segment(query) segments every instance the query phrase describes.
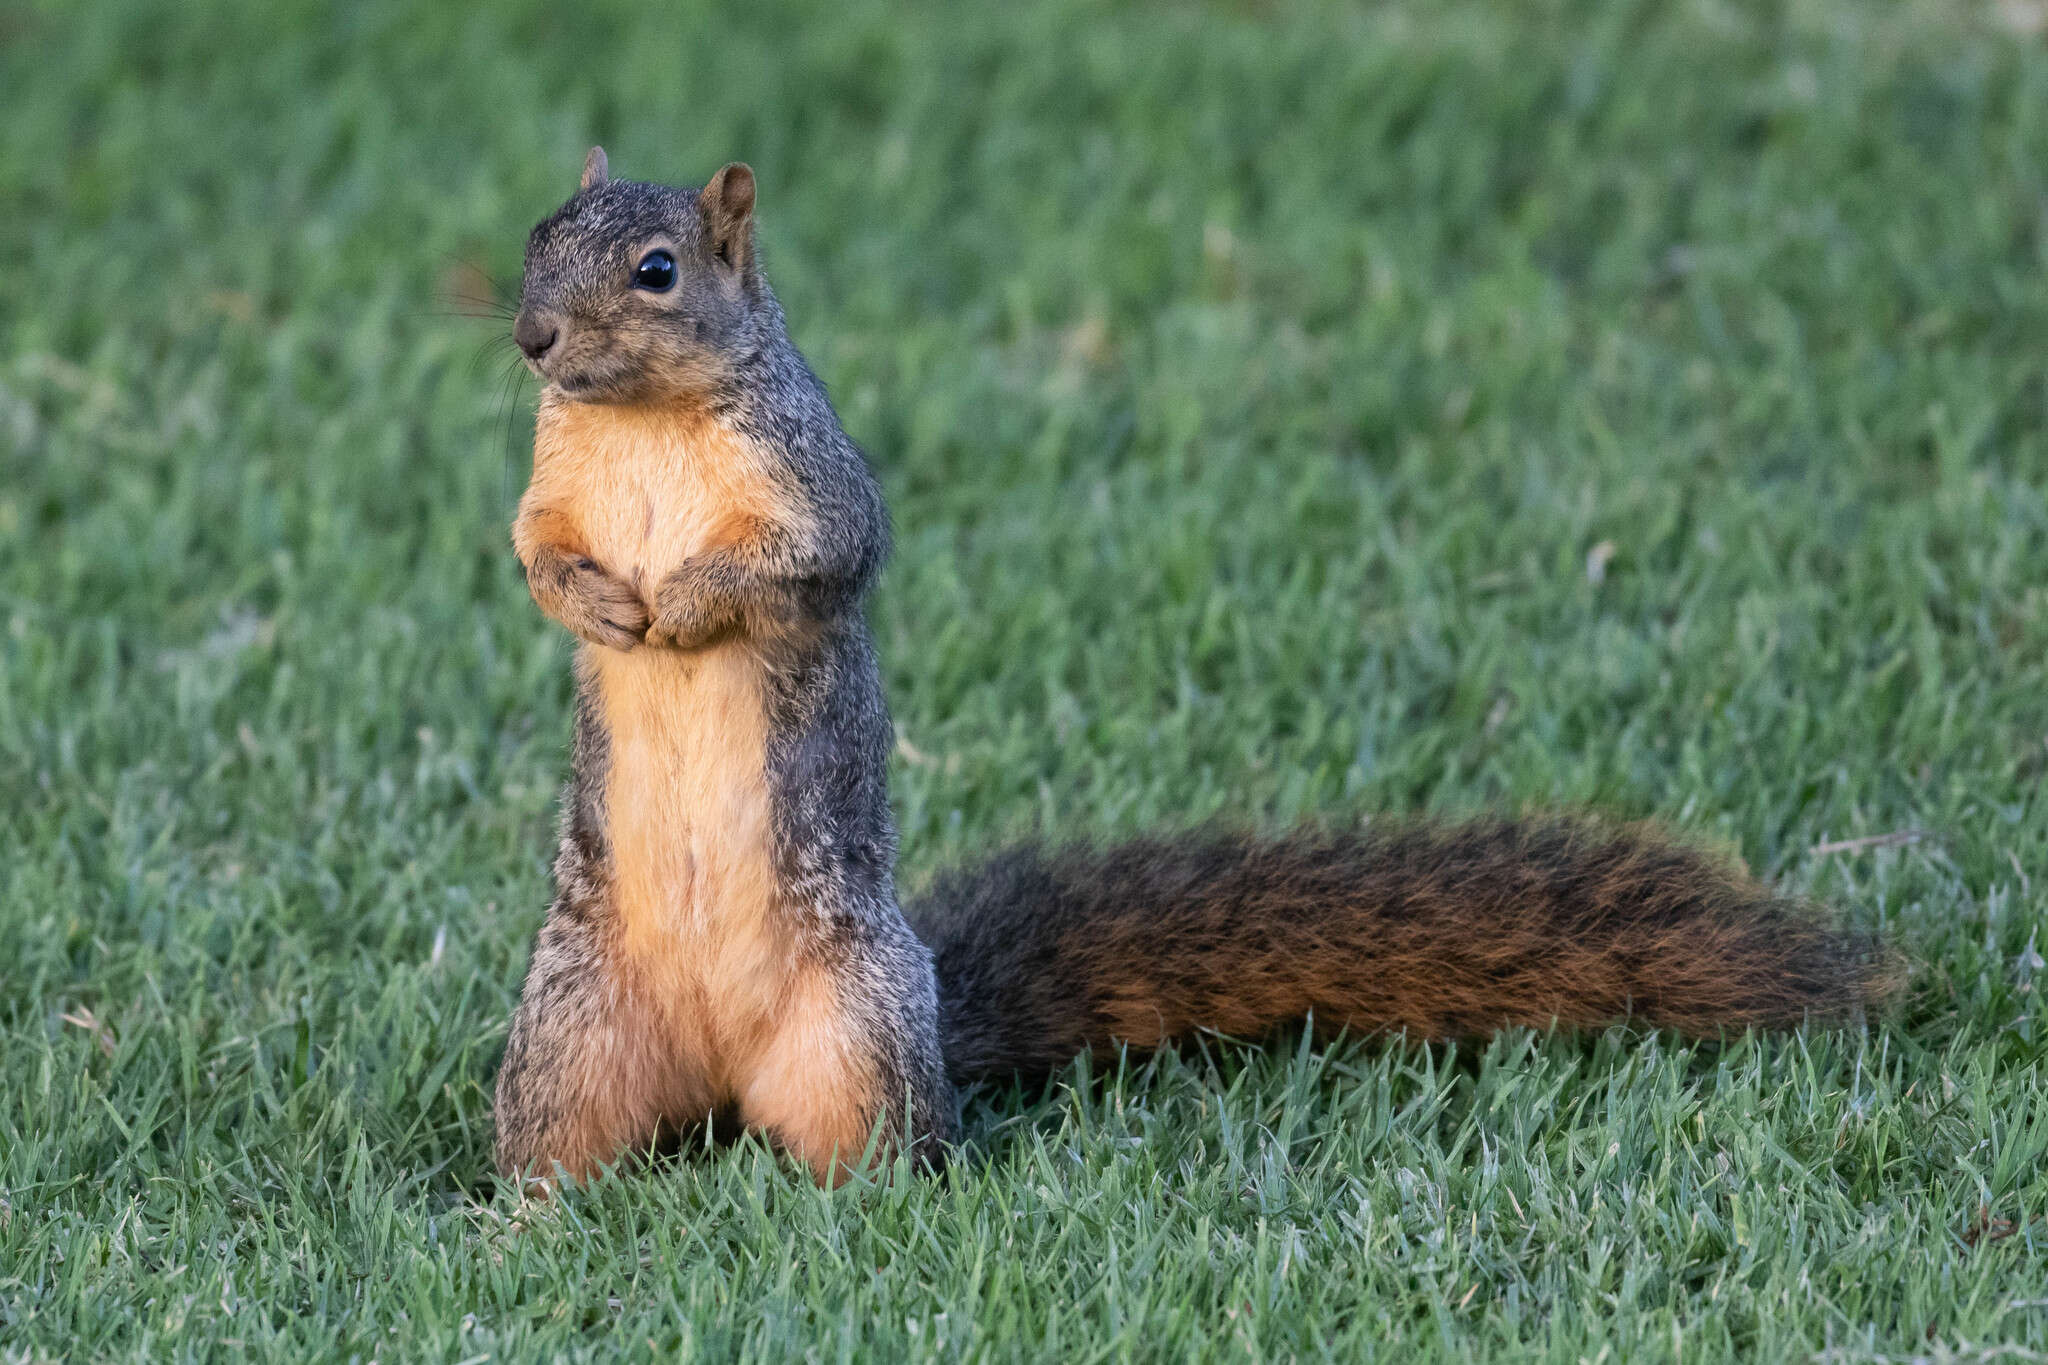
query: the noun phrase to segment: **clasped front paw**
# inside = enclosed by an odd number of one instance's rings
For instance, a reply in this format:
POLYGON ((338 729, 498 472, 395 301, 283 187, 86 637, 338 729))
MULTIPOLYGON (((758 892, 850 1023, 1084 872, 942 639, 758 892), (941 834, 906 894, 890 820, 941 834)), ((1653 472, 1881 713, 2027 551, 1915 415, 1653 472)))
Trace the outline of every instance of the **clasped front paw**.
POLYGON ((540 607, 587 643, 624 651, 634 649, 646 637, 651 615, 637 589, 584 556, 557 561, 548 567, 555 571, 530 574, 530 586, 540 607))

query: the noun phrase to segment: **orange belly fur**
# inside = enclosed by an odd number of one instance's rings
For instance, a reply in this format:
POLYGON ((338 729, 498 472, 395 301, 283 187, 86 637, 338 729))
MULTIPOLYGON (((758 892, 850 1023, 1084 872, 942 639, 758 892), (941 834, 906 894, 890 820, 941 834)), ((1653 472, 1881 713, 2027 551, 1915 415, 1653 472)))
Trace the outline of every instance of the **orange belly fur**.
MULTIPOLYGON (((765 1041, 793 973, 785 935, 779 933, 765 758, 766 724, 761 660, 749 640, 737 635, 707 648, 617 650, 581 645, 611 743, 606 795, 619 963, 671 1034, 678 1061, 692 1062, 718 1098, 727 1098, 765 1041)), ((651 599, 664 575, 691 557, 730 543, 777 513, 778 493, 749 442, 700 412, 571 403, 544 398, 538 423, 533 480, 521 505, 519 535, 544 535, 559 548, 589 557, 651 599)))

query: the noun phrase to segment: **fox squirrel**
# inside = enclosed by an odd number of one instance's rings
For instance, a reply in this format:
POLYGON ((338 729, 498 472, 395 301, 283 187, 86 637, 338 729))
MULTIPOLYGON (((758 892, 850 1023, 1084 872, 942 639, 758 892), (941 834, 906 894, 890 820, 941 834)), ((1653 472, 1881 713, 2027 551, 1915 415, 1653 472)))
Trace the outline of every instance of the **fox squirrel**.
POLYGON ((1896 974, 1879 944, 1652 830, 1565 818, 1302 831, 1268 838, 1202 831, 1101 849, 1025 847, 941 879, 921 901, 899 908, 884 765, 893 737, 862 604, 889 547, 888 517, 876 480, 793 343, 755 251, 753 172, 727 164, 699 191, 612 179, 593 148, 576 194, 530 234, 514 339, 542 381, 532 478, 512 535, 536 603, 579 637, 573 771, 564 792, 555 897, 536 941, 496 1087, 497 1163, 506 1174, 546 1189, 557 1171, 579 1179, 665 1133, 714 1119, 760 1131, 827 1181, 901 1152, 936 1167, 955 1131, 957 1083, 1059 1067, 1083 1051, 1156 1047, 1200 1029, 1252 1036, 1311 1014, 1321 1027, 1448 1039, 1511 1026, 1596 1026, 1628 1016, 1690 1034, 1841 1018, 1884 996, 1896 974))

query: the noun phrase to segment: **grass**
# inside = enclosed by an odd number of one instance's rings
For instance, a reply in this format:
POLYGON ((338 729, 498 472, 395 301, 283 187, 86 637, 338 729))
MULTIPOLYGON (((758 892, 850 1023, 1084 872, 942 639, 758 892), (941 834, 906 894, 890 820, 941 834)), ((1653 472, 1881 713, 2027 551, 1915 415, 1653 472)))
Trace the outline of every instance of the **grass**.
POLYGON ((2048 1354, 2048 1065, 2040 1000, 2048 867, 2048 61, 2037 4, 1595 2, 943 7, 429 6, 9 1, 0 16, 0 1040, 0 1359, 742 1359, 2027 1360, 2048 1354), (1668 820, 1882 929, 1917 963, 1909 1001, 1866 1031, 1686 1047, 1656 1036, 1504 1037, 1481 1049, 1214 1045, 969 1103, 970 1152, 949 1178, 818 1191, 755 1144, 620 1178, 527 1212, 488 1185, 489 1080, 547 888, 552 796, 565 767, 568 647, 528 603, 506 544, 531 393, 449 296, 516 277, 524 229, 567 193, 591 141, 625 174, 686 181, 737 155, 758 167, 766 253, 799 337, 889 486, 900 546, 874 610, 898 720, 905 881, 1021 830, 1114 831, 1199 816, 1582 806, 1668 820), (1920 842, 1815 854, 1816 845, 1912 829, 1920 842))

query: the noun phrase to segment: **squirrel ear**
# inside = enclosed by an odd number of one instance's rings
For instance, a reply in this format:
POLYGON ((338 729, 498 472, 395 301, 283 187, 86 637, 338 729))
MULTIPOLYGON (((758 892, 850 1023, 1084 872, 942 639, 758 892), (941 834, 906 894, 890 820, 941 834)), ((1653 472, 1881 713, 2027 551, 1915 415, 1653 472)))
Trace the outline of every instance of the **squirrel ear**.
POLYGON ((752 214, 755 202, 755 179, 750 167, 743 163, 735 162, 722 167, 701 191, 699 200, 713 247, 735 268, 744 269, 750 261, 752 247, 752 214))
POLYGON ((589 190, 608 181, 608 163, 606 154, 601 146, 593 146, 586 157, 579 186, 579 192, 589 190))

